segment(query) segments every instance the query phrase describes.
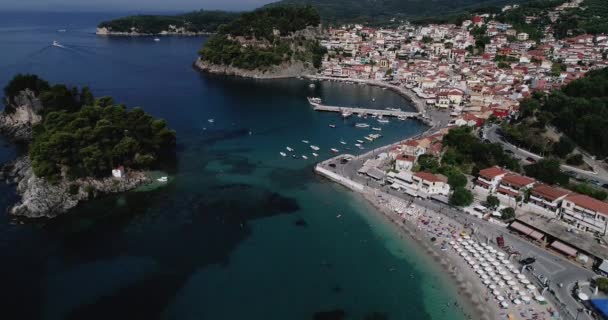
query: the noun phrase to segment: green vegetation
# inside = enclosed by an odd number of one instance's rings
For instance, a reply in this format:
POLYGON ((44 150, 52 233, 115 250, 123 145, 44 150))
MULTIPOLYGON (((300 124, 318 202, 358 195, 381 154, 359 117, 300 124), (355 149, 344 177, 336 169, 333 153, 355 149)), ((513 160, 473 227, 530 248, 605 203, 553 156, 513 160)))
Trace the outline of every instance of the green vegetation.
POLYGON ((468 127, 452 128, 443 140, 445 152, 442 159, 442 165, 450 165, 459 168, 462 172, 474 175, 481 169, 496 165, 507 168, 514 171, 519 172, 520 168, 518 161, 504 152, 500 144, 487 144, 483 143, 472 134, 471 128, 468 127))
POLYGON ((236 19, 239 14, 237 13, 221 11, 207 11, 201 10, 184 14, 176 15, 144 15, 130 16, 100 23, 98 27, 103 28, 107 28, 113 32, 131 32, 131 28, 135 28, 139 33, 158 34, 164 31, 169 31, 169 26, 174 26, 177 28, 183 28, 188 32, 215 32, 220 25, 228 23, 236 19))
POLYGON ((587 195, 596 199, 603 201, 608 197, 608 194, 604 191, 600 189, 595 188, 585 183, 580 183, 582 184, 570 184, 568 188, 578 193, 587 195))
POLYGON ((608 278, 602 277, 601 277, 594 280, 595 284, 601 292, 608 293, 608 278))
POLYGON ((506 221, 510 221, 514 219, 515 219, 515 212, 514 208, 510 207, 506 207, 508 208, 504 208, 500 211, 501 215, 501 220, 506 221))
MULTIPOLYGON (((62 85, 48 86, 45 81, 31 75, 18 75, 10 82, 5 91, 8 100, 18 93, 19 88, 27 88, 29 84, 39 85, 39 95, 43 105, 42 122, 33 128, 33 138, 29 146, 29 153, 35 175, 54 181, 64 174, 71 178, 94 176, 107 176, 111 169, 119 165, 134 168, 148 169, 158 164, 163 159, 174 154, 176 140, 175 131, 168 129, 164 120, 156 119, 137 107, 129 111, 124 106, 114 105, 112 99, 107 97, 95 99, 88 89, 68 88, 62 85)), ((72 188, 70 192, 78 192, 72 188)))
POLYGON ((15 110, 12 104, 14 97, 18 95, 22 90, 28 89, 32 91, 35 95, 39 95, 41 91, 49 89, 49 85, 47 81, 40 79, 37 75, 21 74, 17 74, 9 83, 4 89, 4 101, 5 107, 4 112, 9 113, 13 113, 15 110))
POLYGON ((548 184, 566 186, 568 185, 569 177, 561 171, 560 166, 560 162, 556 159, 546 158, 540 160, 536 163, 524 166, 524 168, 526 175, 548 184))
MULTIPOLYGON (((327 22, 364 22, 374 24, 382 24, 391 23, 391 18, 404 19, 445 16, 440 21, 448 20, 452 21, 458 19, 457 17, 448 17, 448 16, 462 13, 468 10, 472 10, 483 7, 494 6, 499 6, 507 4, 526 2, 523 0, 510 1, 502 0, 446 0, 428 1, 406 0, 365 1, 355 0, 284 0, 269 4, 265 7, 311 5, 318 9, 323 20, 327 22)), ((431 18, 431 22, 436 22, 437 18, 431 18)))
POLYGON ((491 195, 488 195, 487 197, 484 205, 488 208, 492 210, 496 209, 500 204, 500 203, 499 199, 495 196, 491 195))
POLYGON ((584 9, 580 8, 566 11, 557 21, 555 27, 555 33, 558 38, 564 38, 569 36, 573 36, 585 33, 594 34, 608 33, 608 2, 604 0, 585 0, 582 5, 584 9))
POLYGON ((589 72, 584 78, 576 80, 559 90, 553 92, 547 96, 536 94, 531 98, 522 102, 520 110, 520 118, 517 123, 502 127, 506 138, 534 152, 544 152, 551 151, 558 156, 563 157, 567 156, 566 151, 571 150, 569 140, 591 153, 602 158, 608 156, 608 95, 608 68, 589 72), (542 135, 547 124, 551 124, 570 139, 559 142, 557 146, 553 146, 542 135))
POLYGON ((320 22, 319 15, 313 7, 297 7, 283 8, 275 8, 259 10, 243 14, 236 20, 219 28, 218 33, 209 39, 199 53, 203 60, 214 64, 231 66, 248 70, 263 69, 294 60, 306 62, 317 68, 321 65, 322 58, 326 51, 315 38, 311 39, 304 36, 295 36, 294 32, 304 29, 309 26, 317 26, 320 22))
POLYGON ((466 206, 470 205, 473 201, 473 196, 471 192, 463 187, 457 187, 459 188, 455 188, 449 199, 449 204, 456 206, 466 206))

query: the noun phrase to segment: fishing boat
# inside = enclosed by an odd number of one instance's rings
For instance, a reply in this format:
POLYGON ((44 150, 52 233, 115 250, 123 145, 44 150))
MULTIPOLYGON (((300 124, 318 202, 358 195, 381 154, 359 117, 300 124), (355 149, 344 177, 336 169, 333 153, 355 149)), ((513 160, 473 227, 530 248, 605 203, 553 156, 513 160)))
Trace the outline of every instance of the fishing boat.
POLYGON ((310 145, 310 148, 313 150, 318 151, 320 148, 319 147, 314 145, 310 145))
POLYGON ((302 140, 303 143, 307 144, 310 142, 307 140, 302 140))
POLYGON ((306 160, 308 159, 308 157, 304 155, 301 156, 301 157, 306 160))
POLYGON ((288 146, 286 148, 287 151, 292 152, 294 151, 294 149, 288 146))
POLYGON ((318 154, 313 152, 312 154, 314 157, 318 157, 318 154))
POLYGON ((210 123, 214 123, 216 121, 213 119, 208 119, 209 124, 210 123))
POLYGON ((363 144, 365 142, 361 140, 356 140, 359 144, 363 144))
POLYGON ((334 153, 338 153, 340 151, 337 149, 333 148, 329 149, 334 153))
POLYGON ((280 154, 282 157, 286 157, 286 153, 284 152, 280 152, 280 154))
POLYGON ((168 177, 166 176, 165 176, 158 178, 157 181, 160 182, 166 182, 168 181, 168 177))
POLYGON ((355 126, 355 127, 360 128, 367 128, 371 125, 364 123, 357 123, 355 126))
POLYGON ((332 128, 336 128, 336 125, 334 124, 329 124, 329 127, 332 128))
POLYGON ((378 127, 372 127, 372 130, 377 131, 381 131, 382 129, 378 127))

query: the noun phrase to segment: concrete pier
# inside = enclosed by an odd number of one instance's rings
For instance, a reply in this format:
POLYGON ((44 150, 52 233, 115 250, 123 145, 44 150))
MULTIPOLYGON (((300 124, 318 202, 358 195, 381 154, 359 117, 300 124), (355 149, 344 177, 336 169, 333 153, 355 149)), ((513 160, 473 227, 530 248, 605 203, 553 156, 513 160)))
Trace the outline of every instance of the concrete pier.
POLYGON ((396 110, 379 109, 375 109, 357 108, 347 107, 329 106, 317 103, 311 102, 310 103, 315 111, 337 112, 342 113, 346 112, 351 114, 376 115, 380 115, 388 117, 416 118, 420 117, 420 113, 416 112, 408 112, 396 110))

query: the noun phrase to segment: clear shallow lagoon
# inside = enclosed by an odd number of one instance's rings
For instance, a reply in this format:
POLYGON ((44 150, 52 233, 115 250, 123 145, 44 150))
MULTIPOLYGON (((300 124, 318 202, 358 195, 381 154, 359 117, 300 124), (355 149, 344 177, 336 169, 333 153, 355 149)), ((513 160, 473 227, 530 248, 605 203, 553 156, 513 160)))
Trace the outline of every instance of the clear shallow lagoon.
MULTIPOLYGON (((455 293, 428 263, 364 202, 355 195, 314 175, 312 150, 300 140, 308 140, 321 148, 319 160, 330 156, 329 148, 345 149, 338 141, 345 140, 349 146, 373 131, 354 128, 358 117, 344 121, 336 114, 312 112, 305 97, 320 96, 331 104, 367 107, 407 107, 409 103, 387 89, 337 83, 320 83, 312 90, 304 80, 256 81, 203 75, 190 67, 204 38, 162 38, 157 44, 150 38, 104 38, 93 35, 95 23, 122 14, 46 14, 0 13, 0 86, 4 86, 14 73, 36 73, 52 82, 91 87, 96 96, 109 95, 131 107, 139 106, 156 116, 165 118, 178 134, 178 162, 167 169, 171 179, 165 187, 146 192, 132 192, 85 203, 69 214, 55 220, 24 225, 12 223, 5 213, 0 218, 0 314, 23 319, 312 319, 315 312, 343 309, 348 319, 362 319, 371 312, 384 312, 392 319, 460 319, 464 316, 453 306, 455 293), (279 155, 288 145, 310 160, 284 158, 279 155), (67 46, 63 49, 49 46, 54 39, 67 46)), ((382 126, 384 137, 366 147, 376 146, 421 133, 425 127, 416 121, 393 121, 383 126, 368 119, 373 126, 382 126)), ((0 203, 5 208, 15 201, 14 186, 0 185, 0 203)), ((4 142, 0 148, 0 162, 10 161, 19 151, 4 142)))

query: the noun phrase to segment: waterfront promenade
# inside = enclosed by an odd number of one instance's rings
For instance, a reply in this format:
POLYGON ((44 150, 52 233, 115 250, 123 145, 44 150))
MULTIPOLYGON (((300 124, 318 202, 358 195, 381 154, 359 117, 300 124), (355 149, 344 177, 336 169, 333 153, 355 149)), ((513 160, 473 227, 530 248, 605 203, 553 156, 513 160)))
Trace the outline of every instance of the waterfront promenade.
POLYGON ((416 118, 421 114, 417 112, 407 112, 399 110, 385 109, 376 109, 358 108, 350 107, 330 106, 311 102, 314 110, 317 111, 335 112, 352 114, 371 115, 376 115, 390 117, 416 118))

